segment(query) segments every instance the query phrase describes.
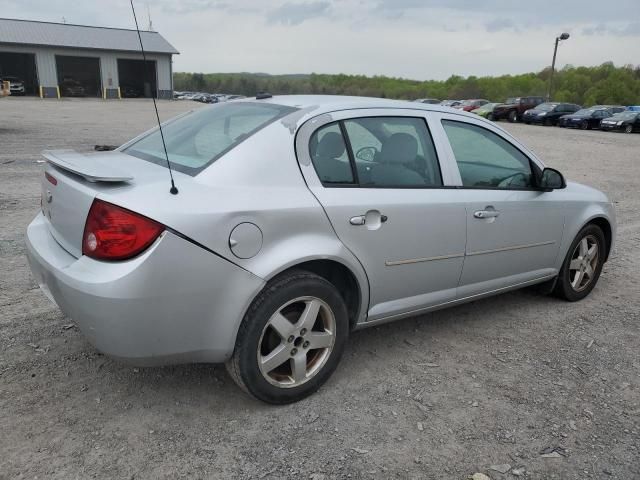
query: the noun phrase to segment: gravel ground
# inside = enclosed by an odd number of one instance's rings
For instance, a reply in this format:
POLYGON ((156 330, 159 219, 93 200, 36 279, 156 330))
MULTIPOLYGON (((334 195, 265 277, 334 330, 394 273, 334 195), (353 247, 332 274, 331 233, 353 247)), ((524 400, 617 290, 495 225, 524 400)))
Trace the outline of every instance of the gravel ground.
MULTIPOLYGON (((390 478, 463 479, 477 471, 496 479, 638 479, 640 473, 640 136, 501 124, 568 177, 604 190, 617 202, 619 226, 617 247, 592 295, 580 303, 569 304, 528 289, 353 334, 340 367, 329 382, 315 395, 295 405, 273 408, 250 399, 235 386, 222 366, 200 365, 139 369, 118 363, 98 353, 37 288, 27 266, 23 237, 26 226, 39 210, 40 151, 45 148, 91 149, 94 144, 119 144, 155 123, 152 108, 148 101, 41 100, 9 98, 0 103, 0 478, 218 478, 385 479, 390 478), (541 456, 552 449, 551 459, 541 456)), ((160 101, 160 113, 164 119, 198 104, 160 101)))

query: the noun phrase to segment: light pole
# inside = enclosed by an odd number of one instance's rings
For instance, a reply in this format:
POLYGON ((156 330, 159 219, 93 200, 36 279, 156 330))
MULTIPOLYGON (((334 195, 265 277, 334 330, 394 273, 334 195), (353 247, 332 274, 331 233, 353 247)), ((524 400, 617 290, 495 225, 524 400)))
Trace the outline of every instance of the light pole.
POLYGON ((570 36, 569 34, 565 32, 555 39, 555 44, 553 56, 551 72, 550 73, 548 89, 547 96, 547 102, 551 101, 552 86, 552 82, 555 69, 556 55, 559 42, 563 40, 567 40, 570 36))

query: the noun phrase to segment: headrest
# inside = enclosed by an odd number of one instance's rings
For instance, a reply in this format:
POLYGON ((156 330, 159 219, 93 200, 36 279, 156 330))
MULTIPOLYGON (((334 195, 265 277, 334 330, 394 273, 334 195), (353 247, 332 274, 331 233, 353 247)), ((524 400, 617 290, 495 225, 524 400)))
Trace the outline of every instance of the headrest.
POLYGON ((407 133, 394 133, 383 143, 380 158, 382 163, 398 163, 402 164, 415 162, 417 157, 418 149, 418 143, 414 136, 407 133))
POLYGON ((324 158, 339 158, 345 153, 345 145, 341 134, 334 132, 327 132, 322 138, 318 144, 316 151, 316 156, 324 158))

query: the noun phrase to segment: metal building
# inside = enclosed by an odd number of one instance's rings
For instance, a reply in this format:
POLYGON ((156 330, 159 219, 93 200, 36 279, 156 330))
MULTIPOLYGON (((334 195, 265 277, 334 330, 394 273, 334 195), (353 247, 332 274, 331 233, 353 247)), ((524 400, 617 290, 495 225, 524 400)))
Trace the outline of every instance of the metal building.
POLYGON ((146 97, 172 98, 173 87, 172 78, 172 55, 180 53, 158 33, 153 31, 140 31, 147 56, 147 65, 142 59, 137 31, 133 30, 33 21, 0 18, 0 78, 13 77, 24 81, 26 94, 38 95, 44 98, 58 98, 62 96, 89 96, 106 98, 146 97))

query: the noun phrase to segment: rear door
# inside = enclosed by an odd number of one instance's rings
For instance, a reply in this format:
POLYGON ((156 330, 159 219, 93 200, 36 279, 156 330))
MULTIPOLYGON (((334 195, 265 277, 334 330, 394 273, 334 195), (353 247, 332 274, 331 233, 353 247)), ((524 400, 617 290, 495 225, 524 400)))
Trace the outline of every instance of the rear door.
POLYGON ((467 240, 464 265, 457 296, 463 298, 555 275, 555 261, 558 254, 564 228, 564 209, 553 192, 543 192, 535 187, 536 165, 521 149, 499 131, 488 124, 457 116, 442 116, 442 127, 449 141, 451 153, 458 167, 461 186, 456 193, 466 206, 467 240))
POLYGON ((401 315, 453 300, 462 269, 466 236, 465 206, 456 200, 450 187, 455 174, 438 160, 439 154, 427 123, 424 111, 396 109, 338 111, 322 121, 312 120, 303 126, 298 134, 297 149, 300 165, 309 187, 324 208, 338 236, 361 262, 368 276, 370 291, 369 320, 401 315))

